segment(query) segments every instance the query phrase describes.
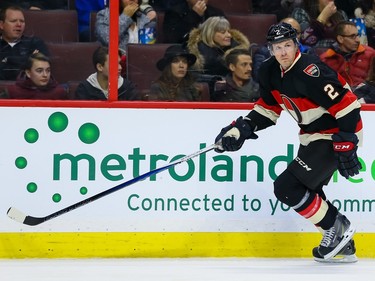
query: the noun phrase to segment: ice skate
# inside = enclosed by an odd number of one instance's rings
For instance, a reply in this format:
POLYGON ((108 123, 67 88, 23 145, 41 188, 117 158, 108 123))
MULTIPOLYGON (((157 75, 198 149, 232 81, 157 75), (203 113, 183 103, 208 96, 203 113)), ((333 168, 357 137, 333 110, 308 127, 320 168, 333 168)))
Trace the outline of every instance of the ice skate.
POLYGON ((338 254, 352 238, 355 232, 355 228, 351 224, 349 220, 343 215, 339 213, 337 216, 333 226, 329 229, 325 231, 323 238, 318 248, 318 252, 320 256, 322 256, 325 260, 330 259, 338 254))
POLYGON ((313 248, 312 255, 313 253, 314 259, 315 261, 325 263, 354 263, 358 261, 358 259, 356 255, 356 250, 354 241, 352 238, 338 253, 338 254, 333 257, 329 259, 324 259, 322 255, 319 254, 318 247, 313 248))

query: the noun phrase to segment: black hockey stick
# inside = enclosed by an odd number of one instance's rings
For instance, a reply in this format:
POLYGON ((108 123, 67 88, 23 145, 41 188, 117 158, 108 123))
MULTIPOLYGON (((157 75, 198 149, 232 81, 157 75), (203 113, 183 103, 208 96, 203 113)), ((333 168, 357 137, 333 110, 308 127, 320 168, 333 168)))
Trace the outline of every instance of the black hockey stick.
POLYGON ((149 177, 156 174, 168 169, 179 164, 187 161, 201 154, 206 153, 212 150, 217 147, 217 144, 212 144, 212 145, 202 149, 194 153, 181 158, 167 165, 153 170, 143 174, 137 177, 106 190, 93 196, 76 203, 53 213, 44 217, 35 217, 26 215, 14 207, 10 207, 7 212, 7 215, 12 219, 16 221, 27 225, 34 226, 42 223, 47 221, 78 208, 117 191, 149 177))

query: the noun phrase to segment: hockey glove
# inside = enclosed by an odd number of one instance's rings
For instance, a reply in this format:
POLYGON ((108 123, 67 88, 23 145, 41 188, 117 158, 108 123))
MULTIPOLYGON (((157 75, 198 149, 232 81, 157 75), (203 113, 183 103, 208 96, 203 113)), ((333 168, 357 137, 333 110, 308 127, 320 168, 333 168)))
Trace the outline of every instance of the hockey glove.
POLYGON ((248 121, 243 119, 243 117, 239 117, 236 121, 234 121, 229 125, 223 128, 215 140, 215 143, 219 144, 215 151, 221 153, 225 151, 236 151, 240 149, 246 139, 256 139, 259 137, 254 133, 254 129, 250 125, 248 121))
POLYGON ((339 132, 339 133, 332 135, 333 144, 333 148, 336 154, 338 162, 338 169, 341 175, 347 179, 352 176, 357 175, 362 167, 361 163, 360 163, 356 153, 357 149, 358 140, 357 136, 353 133, 339 132))

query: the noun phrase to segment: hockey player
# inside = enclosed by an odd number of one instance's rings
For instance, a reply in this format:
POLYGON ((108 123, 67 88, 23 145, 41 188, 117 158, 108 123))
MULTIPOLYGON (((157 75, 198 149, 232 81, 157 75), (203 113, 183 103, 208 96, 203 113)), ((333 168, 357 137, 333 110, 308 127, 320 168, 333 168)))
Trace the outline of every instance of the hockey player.
POLYGON ((299 136, 300 140, 300 145, 297 156, 277 178, 274 183, 274 193, 278 200, 294 209, 299 214, 313 223, 324 234, 319 246, 313 249, 313 255, 316 261, 331 262, 356 262, 356 258, 353 237, 355 229, 348 219, 338 211, 336 207, 327 200, 322 187, 327 185, 336 168, 346 178, 356 175, 362 167, 357 156, 357 147, 361 141, 362 125, 359 102, 346 83, 339 75, 313 55, 301 54, 298 47, 297 33, 288 23, 280 23, 270 27, 267 37, 270 52, 272 56, 262 64, 259 71, 260 93, 260 98, 247 116, 239 118, 228 126, 222 129, 214 143, 222 143, 215 150, 219 152, 240 150, 245 140, 259 138, 255 133, 275 124, 283 109, 296 120, 300 128, 299 136))

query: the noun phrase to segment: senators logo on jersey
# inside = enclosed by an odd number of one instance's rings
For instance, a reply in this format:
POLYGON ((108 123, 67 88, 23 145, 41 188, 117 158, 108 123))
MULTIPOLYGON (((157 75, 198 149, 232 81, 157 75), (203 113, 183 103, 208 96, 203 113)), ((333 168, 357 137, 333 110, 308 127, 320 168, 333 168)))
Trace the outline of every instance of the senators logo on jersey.
POLYGON ((320 75, 320 71, 317 65, 313 64, 311 64, 307 66, 303 71, 308 75, 312 77, 319 77, 320 75))

